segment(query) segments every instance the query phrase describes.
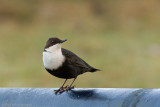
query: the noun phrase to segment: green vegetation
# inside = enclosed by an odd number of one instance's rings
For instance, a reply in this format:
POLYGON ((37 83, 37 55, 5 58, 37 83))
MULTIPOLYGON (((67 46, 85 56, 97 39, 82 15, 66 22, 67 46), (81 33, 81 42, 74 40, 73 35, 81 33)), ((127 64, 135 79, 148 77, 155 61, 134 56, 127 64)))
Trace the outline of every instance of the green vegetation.
POLYGON ((160 17, 159 10, 160 6, 154 1, 150 2, 144 1, 139 2, 135 1, 125 2, 121 0, 121 2, 116 2, 106 1, 98 4, 97 8, 95 7, 96 0, 95 3, 90 1, 74 2, 71 0, 67 3, 62 1, 58 2, 48 1, 46 2, 34 0, 34 2, 22 0, 23 1, 16 0, 18 4, 16 5, 11 2, 7 2, 2 0, 0 4, 1 5, 0 12, 0 87, 58 87, 62 84, 63 80, 52 76, 44 70, 42 59, 42 54, 45 43, 49 37, 58 37, 62 39, 69 39, 63 46, 63 47, 73 51, 91 65, 102 70, 95 73, 86 73, 79 76, 75 83, 77 87, 94 87, 98 88, 103 87, 123 87, 134 88, 138 87, 147 88, 154 88, 158 87, 160 80, 160 62, 160 39, 159 35, 160 33, 159 29, 160 25, 159 18, 160 17))

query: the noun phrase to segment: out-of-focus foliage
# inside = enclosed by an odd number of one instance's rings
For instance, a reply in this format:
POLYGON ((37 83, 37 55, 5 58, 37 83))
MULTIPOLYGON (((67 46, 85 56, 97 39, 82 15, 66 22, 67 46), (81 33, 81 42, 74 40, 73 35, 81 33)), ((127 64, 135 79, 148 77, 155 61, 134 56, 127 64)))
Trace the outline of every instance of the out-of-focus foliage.
POLYGON ((147 88, 158 87, 159 82, 160 70, 159 61, 160 63, 160 39, 159 35, 160 21, 160 2, 156 0, 127 0, 71 0, 16 0, 12 1, 2 0, 0 2, 0 75, 0 87, 59 87, 63 81, 62 79, 55 78, 45 71, 42 61, 42 56, 43 48, 47 39, 50 37, 58 37, 62 39, 66 38, 69 40, 62 46, 77 54, 91 65, 102 70, 95 73, 87 73, 79 76, 75 83, 77 87, 140 87, 147 88))

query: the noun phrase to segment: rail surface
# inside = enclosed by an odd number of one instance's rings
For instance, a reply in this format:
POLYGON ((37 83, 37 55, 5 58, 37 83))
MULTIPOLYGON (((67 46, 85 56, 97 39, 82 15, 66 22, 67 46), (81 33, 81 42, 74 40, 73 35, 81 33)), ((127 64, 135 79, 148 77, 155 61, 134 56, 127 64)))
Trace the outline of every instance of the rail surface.
POLYGON ((160 107, 160 89, 153 89, 127 88, 77 88, 67 92, 65 92, 61 94, 55 95, 53 90, 56 88, 0 88, 0 107, 160 107))

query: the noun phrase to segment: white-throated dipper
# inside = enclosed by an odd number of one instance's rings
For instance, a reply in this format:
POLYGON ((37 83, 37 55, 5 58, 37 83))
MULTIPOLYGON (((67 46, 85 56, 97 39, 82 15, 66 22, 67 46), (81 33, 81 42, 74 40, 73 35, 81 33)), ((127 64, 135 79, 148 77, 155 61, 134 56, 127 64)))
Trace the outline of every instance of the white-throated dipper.
POLYGON ((62 43, 68 40, 64 39, 66 40, 61 40, 58 38, 49 38, 45 46, 43 53, 43 63, 46 70, 51 74, 59 78, 61 78, 65 79, 65 80, 62 86, 57 90, 55 90, 55 94, 70 90, 74 88, 74 86, 72 86, 73 83, 77 77, 77 76, 86 72, 94 72, 100 70, 93 67, 88 64, 82 59, 72 52, 66 49, 62 48, 61 47, 62 43), (65 82, 66 84, 67 79, 71 79, 74 78, 72 82, 69 86, 64 87, 65 82))

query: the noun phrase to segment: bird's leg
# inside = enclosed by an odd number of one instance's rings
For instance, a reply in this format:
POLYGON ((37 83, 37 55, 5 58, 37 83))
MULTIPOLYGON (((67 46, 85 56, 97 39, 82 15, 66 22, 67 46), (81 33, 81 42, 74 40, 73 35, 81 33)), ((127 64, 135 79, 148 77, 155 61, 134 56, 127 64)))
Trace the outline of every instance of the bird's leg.
POLYGON ((71 85, 74 83, 74 82, 76 78, 74 78, 71 84, 64 87, 62 87, 64 88, 57 93, 61 93, 60 94, 66 91, 70 90, 74 88, 75 87, 71 85))
POLYGON ((78 77, 75 77, 72 82, 68 87, 68 85, 64 87, 63 87, 67 80, 68 79, 66 79, 61 87, 57 90, 55 90, 55 94, 60 93, 60 94, 66 91, 70 90, 74 88, 74 86, 72 86, 72 85, 76 79, 78 77))
POLYGON ((74 86, 72 86, 72 85, 76 79, 78 77, 75 77, 72 82, 69 86, 69 87, 66 88, 66 91, 70 90, 74 88, 74 86))
POLYGON ((59 88, 61 89, 65 88, 63 87, 65 84, 67 80, 66 78, 65 80, 61 87, 59 88))
POLYGON ((58 90, 54 90, 54 91, 56 95, 59 91, 60 92, 64 90, 64 87, 63 87, 65 84, 67 80, 66 78, 64 82, 62 85, 58 90))

